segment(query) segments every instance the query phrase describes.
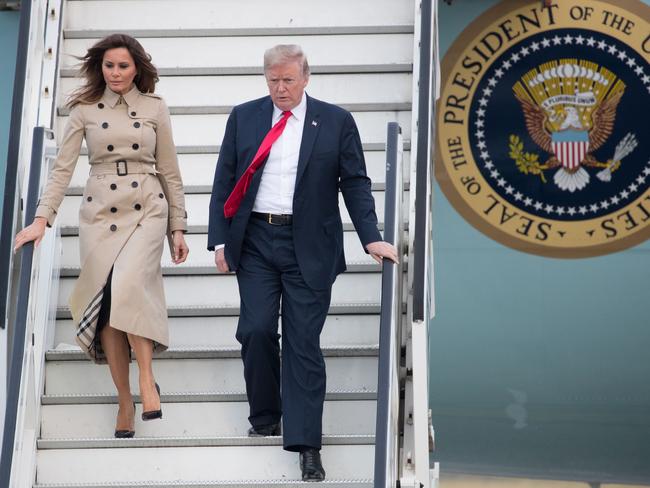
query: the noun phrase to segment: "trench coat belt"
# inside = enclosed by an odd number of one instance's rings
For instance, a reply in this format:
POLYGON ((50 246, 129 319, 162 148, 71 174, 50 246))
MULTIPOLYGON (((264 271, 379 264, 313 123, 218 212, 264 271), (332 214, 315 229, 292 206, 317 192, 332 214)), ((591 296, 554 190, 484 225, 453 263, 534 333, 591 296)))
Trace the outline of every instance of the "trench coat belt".
POLYGON ((125 176, 129 174, 148 174, 155 175, 158 173, 155 168, 154 164, 138 162, 129 162, 125 160, 120 160, 115 162, 95 163, 91 163, 90 175, 102 175, 111 174, 121 176, 125 176))

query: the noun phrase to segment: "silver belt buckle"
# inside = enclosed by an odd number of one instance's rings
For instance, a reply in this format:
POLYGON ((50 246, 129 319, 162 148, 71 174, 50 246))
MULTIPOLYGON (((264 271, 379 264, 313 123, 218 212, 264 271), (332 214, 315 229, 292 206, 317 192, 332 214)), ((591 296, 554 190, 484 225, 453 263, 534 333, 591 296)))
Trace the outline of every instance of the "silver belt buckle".
POLYGON ((119 176, 123 176, 128 175, 128 166, 126 161, 125 160, 121 160, 116 162, 117 174, 119 176), (123 164, 124 170, 124 172, 121 172, 121 168, 120 165, 123 164))
POLYGON ((268 223, 272 225, 273 225, 272 219, 272 215, 270 212, 268 215, 268 223))

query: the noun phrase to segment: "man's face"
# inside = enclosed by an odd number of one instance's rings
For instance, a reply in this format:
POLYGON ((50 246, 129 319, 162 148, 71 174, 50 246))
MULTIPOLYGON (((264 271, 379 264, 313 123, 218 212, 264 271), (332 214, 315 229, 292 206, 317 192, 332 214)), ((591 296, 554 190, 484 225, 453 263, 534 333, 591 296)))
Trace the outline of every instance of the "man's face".
POLYGON ((295 108, 301 101, 305 88, 309 82, 309 77, 303 75, 300 63, 296 61, 280 64, 269 67, 265 74, 270 96, 274 104, 282 111, 289 111, 295 108))

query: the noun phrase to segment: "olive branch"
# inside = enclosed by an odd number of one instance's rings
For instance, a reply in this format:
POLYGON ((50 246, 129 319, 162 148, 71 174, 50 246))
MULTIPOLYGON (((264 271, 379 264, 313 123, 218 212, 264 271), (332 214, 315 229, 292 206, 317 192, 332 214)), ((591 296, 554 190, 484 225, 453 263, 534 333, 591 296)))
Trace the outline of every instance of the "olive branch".
POLYGON ((547 182, 545 177, 543 171, 549 169, 548 164, 540 164, 539 159, 539 154, 529 153, 523 151, 523 143, 517 135, 510 135, 510 142, 509 146, 510 150, 509 156, 515 161, 519 171, 525 174, 539 175, 543 182, 547 182))

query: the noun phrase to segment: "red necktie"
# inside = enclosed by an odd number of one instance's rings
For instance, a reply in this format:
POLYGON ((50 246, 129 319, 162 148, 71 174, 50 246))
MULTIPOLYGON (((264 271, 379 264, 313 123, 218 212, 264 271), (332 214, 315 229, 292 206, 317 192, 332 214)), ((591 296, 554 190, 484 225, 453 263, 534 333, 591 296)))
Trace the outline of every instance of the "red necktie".
POLYGON ((254 174, 259 168, 270 152, 272 145, 281 135, 286 125, 288 118, 293 114, 289 111, 282 112, 282 119, 275 124, 269 131, 264 138, 251 163, 237 182, 234 188, 224 204, 224 214, 227 219, 233 217, 236 213, 252 180, 254 174))

